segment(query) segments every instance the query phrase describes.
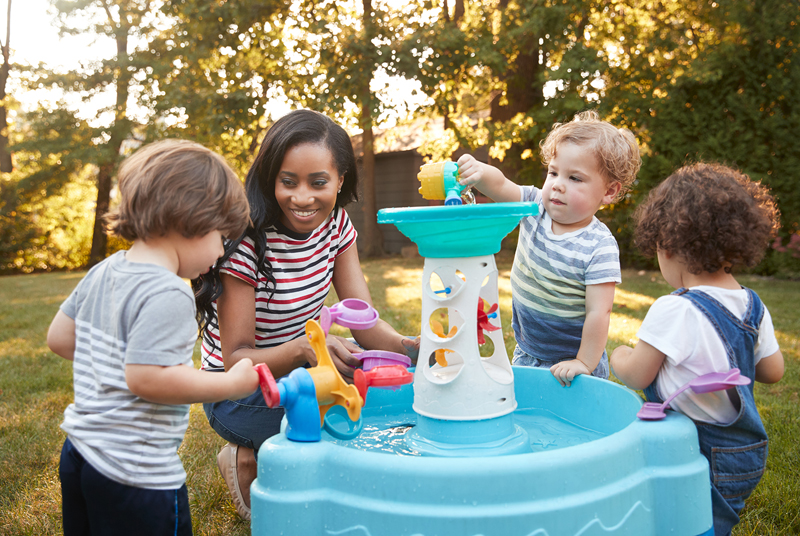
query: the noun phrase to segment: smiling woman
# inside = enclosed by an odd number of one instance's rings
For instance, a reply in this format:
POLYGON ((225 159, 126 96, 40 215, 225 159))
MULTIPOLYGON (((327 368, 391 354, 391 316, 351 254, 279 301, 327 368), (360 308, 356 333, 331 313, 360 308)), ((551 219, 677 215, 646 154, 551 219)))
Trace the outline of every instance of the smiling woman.
POLYGON ((336 206, 337 196, 344 182, 344 176, 339 174, 331 153, 323 144, 303 144, 291 148, 286 153, 275 186, 275 196, 281 210, 281 223, 295 232, 303 233, 312 231, 321 225, 336 206))
MULTIPOLYGON (((252 224, 243 236, 229 243, 225 254, 213 271, 194 281, 198 308, 204 316, 202 355, 203 369, 214 372, 227 370, 244 357, 256 363, 266 363, 276 379, 299 367, 316 365, 316 356, 305 334, 306 321, 318 317, 332 284, 339 299, 357 298, 373 304, 360 264, 356 244, 356 231, 343 207, 357 197, 357 170, 352 144, 346 132, 326 116, 309 110, 296 110, 278 120, 267 133, 246 181, 252 224)), ((249 519, 249 488, 256 475, 256 451, 266 439, 278 432, 284 410, 267 408, 260 390, 240 400, 203 405, 211 427, 229 443, 218 455, 218 466, 233 496, 233 502, 242 517, 249 519)), ((363 349, 396 351, 416 359, 419 342, 399 335, 389 324, 380 319, 375 327, 352 334, 363 349)), ((342 336, 327 336, 328 352, 340 373, 349 380, 361 362, 351 354, 362 350, 342 336)))

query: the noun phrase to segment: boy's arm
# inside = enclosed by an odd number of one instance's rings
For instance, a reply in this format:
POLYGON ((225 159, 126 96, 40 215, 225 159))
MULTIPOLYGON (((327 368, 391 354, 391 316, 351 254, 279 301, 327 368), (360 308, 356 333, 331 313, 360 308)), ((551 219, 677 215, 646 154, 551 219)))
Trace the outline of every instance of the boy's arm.
POLYGON ((643 389, 650 385, 656 377, 666 356, 661 352, 649 344, 640 340, 634 348, 623 345, 616 348, 612 353, 609 359, 612 371, 616 377, 631 389, 643 389))
POLYGON ((576 359, 559 362, 550 369, 552 373, 562 386, 569 386, 574 377, 580 374, 590 374, 597 366, 602 356, 608 337, 611 310, 612 310, 615 291, 615 282, 604 283, 586 286, 586 296, 585 300, 586 314, 580 347, 576 359))
POLYGON ((506 178, 500 170, 490 165, 479 162, 472 155, 466 154, 460 157, 457 162, 459 167, 459 181, 461 185, 473 186, 488 197, 497 202, 519 202, 521 198, 520 186, 506 178))
POLYGON ((125 375, 129 390, 135 395, 149 402, 172 405, 217 402, 227 399, 236 400, 252 394, 257 388, 259 383, 258 374, 254 371, 251 359, 245 358, 239 361, 226 372, 204 372, 185 365, 166 366, 131 364, 125 366, 125 375))
POLYGON ((771 355, 763 358, 755 365, 755 380, 762 383, 776 383, 783 377, 784 371, 784 360, 780 350, 771 355))
POLYGON ((76 340, 75 328, 76 329, 75 321, 63 312, 59 310, 50 325, 47 336, 47 345, 53 352, 62 357, 69 360, 73 360, 76 340))

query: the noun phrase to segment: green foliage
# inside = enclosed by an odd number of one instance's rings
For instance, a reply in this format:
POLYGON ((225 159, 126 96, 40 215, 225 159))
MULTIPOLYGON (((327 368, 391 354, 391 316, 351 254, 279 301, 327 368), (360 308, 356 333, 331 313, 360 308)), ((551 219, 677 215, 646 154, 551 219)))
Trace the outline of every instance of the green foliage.
MULTIPOLYGON (((622 70, 609 72, 612 77, 601 105, 603 111, 636 131, 644 146, 643 166, 629 201, 613 211, 625 259, 636 259, 636 253, 629 251, 631 230, 625 224, 636 205, 648 191, 681 165, 697 161, 712 161, 734 166, 770 187, 782 213, 783 237, 800 231, 800 195, 796 186, 800 171, 800 148, 794 139, 800 127, 800 56, 800 12, 795 5, 777 0, 764 0, 756 2, 682 3, 669 4, 666 11, 618 8, 611 22, 618 24, 617 59, 622 70)), ((772 273, 776 266, 768 260, 761 267, 763 272, 772 273)))
POLYGON ((26 115, 26 129, 14 133, 12 149, 15 153, 16 170, 5 175, 0 187, 0 273, 75 268, 85 265, 88 260, 94 214, 96 191, 94 180, 96 168, 88 164, 96 157, 90 139, 97 132, 62 107, 51 112, 42 110, 26 115))
MULTIPOLYGON (((191 138, 223 154, 244 176, 279 100, 322 111, 351 127, 370 128, 387 116, 391 81, 383 87, 377 82, 383 74, 416 80, 433 104, 419 113, 445 118, 446 132, 420 149, 437 159, 449 157, 457 148, 488 147, 491 160, 519 183, 540 184, 542 175, 538 146, 556 121, 568 121, 576 112, 593 107, 617 126, 631 128, 640 142, 644 165, 629 196, 598 214, 618 237, 625 266, 653 267, 653 259, 643 259, 632 245, 631 213, 649 190, 682 164, 702 159, 733 165, 771 187, 782 212, 782 245, 800 233, 800 191, 794 186, 800 173, 800 147, 793 141, 800 129, 800 60, 800 12, 793 3, 779 0, 691 1, 506 0, 475 2, 428 0, 419 3, 357 2, 166 0, 158 5, 142 0, 53 0, 62 32, 106 35, 127 46, 129 52, 66 74, 31 68, 26 76, 30 88, 57 87, 89 98, 109 89, 117 92, 117 103, 109 109, 113 123, 82 120, 63 103, 33 111, 13 128, 12 147, 22 165, 2 182, 1 266, 71 266, 81 255, 64 260, 19 251, 44 248, 46 228, 33 223, 53 195, 61 195, 66 183, 83 180, 91 165, 97 173, 99 199, 107 195, 122 140, 135 131, 137 139, 191 138), (147 111, 146 124, 136 125, 127 112, 128 92, 147 111), (128 37, 137 35, 137 46, 128 47, 128 37), (364 5, 373 11, 363 18, 364 5)), ((759 269, 762 273, 797 274, 795 257, 773 249, 759 269)))

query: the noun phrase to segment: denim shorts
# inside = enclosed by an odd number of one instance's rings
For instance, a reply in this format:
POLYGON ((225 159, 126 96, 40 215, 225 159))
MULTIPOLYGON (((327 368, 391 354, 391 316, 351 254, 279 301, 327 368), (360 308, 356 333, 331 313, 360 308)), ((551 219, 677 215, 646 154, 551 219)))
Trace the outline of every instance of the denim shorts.
MULTIPOLYGON (((517 366, 523 366, 543 368, 549 368, 559 362, 575 359, 568 357, 550 361, 534 357, 526 353, 517 345, 513 351, 512 365, 517 366)), ((597 377, 604 379, 608 379, 609 375, 609 371, 608 358, 605 349, 599 363, 591 375, 597 377)))
POLYGON ((268 408, 260 388, 252 394, 245 398, 234 401, 227 400, 215 403, 204 403, 203 407, 211 427, 224 439, 231 443, 252 449, 257 452, 264 441, 270 437, 279 433, 284 411, 282 407, 268 408))

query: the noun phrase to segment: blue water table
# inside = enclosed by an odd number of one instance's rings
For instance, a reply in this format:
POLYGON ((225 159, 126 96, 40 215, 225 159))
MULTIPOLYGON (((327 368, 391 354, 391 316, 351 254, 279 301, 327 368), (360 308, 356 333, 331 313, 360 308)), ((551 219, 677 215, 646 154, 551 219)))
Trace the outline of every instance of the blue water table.
POLYGON ((424 260, 420 354, 411 383, 392 390, 361 387, 364 397, 358 425, 331 426, 332 434, 322 423, 319 441, 294 441, 284 433, 268 439, 259 450, 257 478, 251 488, 253 535, 442 536, 605 536, 609 534, 697 536, 713 534, 708 463, 699 450, 695 426, 689 419, 670 411, 658 420, 645 421, 637 417, 643 406, 640 396, 621 385, 589 376, 580 376, 566 389, 546 369, 509 366, 498 309, 497 269, 494 258, 502 240, 523 218, 537 214, 537 205, 527 203, 451 205, 380 210, 377 221, 392 224, 416 243, 424 260), (358 434, 341 434, 336 430, 356 428, 358 434))

